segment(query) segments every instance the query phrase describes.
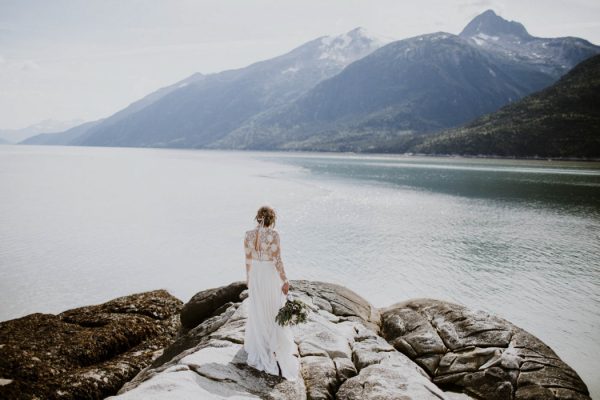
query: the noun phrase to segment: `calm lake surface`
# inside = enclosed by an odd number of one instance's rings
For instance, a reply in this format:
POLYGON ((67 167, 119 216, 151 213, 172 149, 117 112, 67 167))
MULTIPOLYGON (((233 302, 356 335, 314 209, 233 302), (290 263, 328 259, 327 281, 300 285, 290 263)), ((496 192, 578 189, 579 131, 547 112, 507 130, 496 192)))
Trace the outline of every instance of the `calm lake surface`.
POLYGON ((259 205, 270 204, 278 211, 283 258, 288 278, 329 281, 345 285, 380 307, 420 296, 447 300, 500 315, 541 338, 581 375, 596 399, 600 396, 600 163, 557 162, 312 153, 248 152, 82 147, 0 146, 0 321, 36 312, 57 312, 83 305, 103 302, 122 295, 163 287, 184 301, 200 290, 245 279, 243 232, 254 227, 253 217, 259 205))

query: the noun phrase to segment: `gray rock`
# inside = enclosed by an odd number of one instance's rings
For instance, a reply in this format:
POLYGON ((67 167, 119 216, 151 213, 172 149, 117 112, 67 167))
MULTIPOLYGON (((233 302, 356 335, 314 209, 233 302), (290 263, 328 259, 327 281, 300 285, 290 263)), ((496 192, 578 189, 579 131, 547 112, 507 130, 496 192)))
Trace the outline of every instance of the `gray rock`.
POLYGON ((336 371, 336 374, 338 381, 340 384, 357 374, 357 370, 354 364, 350 359, 344 358, 334 358, 333 360, 336 371))
POLYGON ((295 339, 298 344, 299 352, 302 357, 313 355, 320 355, 327 356, 331 358, 341 357, 350 359, 352 354, 349 342, 353 340, 354 331, 353 327, 346 324, 337 324, 332 322, 320 313, 311 313, 307 322, 294 327, 295 339))
POLYGON ((166 363, 182 353, 186 350, 196 347, 209 339, 209 335, 221 328, 226 322, 230 321, 240 304, 236 303, 231 305, 225 311, 218 315, 208 318, 199 325, 192 329, 184 333, 180 332, 180 334, 175 341, 165 348, 160 356, 152 362, 151 367, 156 368, 166 363))
POLYGON ((412 359, 426 371, 436 384, 443 388, 462 387, 465 392, 478 397, 492 400, 533 399, 589 399, 588 389, 579 376, 544 343, 529 333, 503 319, 485 312, 470 310, 463 306, 431 299, 419 299, 395 304, 381 310, 382 322, 382 335, 398 350, 412 359))
POLYGON ((349 400, 368 400, 385 399, 394 400, 419 399, 426 400, 430 399, 434 400, 445 399, 447 398, 442 391, 430 383, 422 377, 406 374, 403 368, 391 368, 387 365, 383 364, 375 363, 364 368, 359 375, 349 379, 341 385, 337 393, 337 398, 349 400))
POLYGON ((232 397, 239 399, 306 399, 306 390, 302 379, 292 382, 279 377, 260 372, 246 365, 246 355, 242 348, 242 345, 225 341, 212 340, 203 345, 185 353, 180 357, 156 369, 149 369, 143 372, 143 377, 122 389, 118 398, 127 399, 144 399, 148 398, 175 399, 187 398, 210 399, 224 399, 232 397))
POLYGON ((307 304, 311 311, 307 322, 292 328, 301 359, 301 367, 298 380, 294 382, 256 370, 246 365, 247 354, 243 351, 242 343, 247 311, 247 296, 242 292, 242 302, 231 304, 218 315, 212 316, 181 336, 164 351, 164 356, 122 388, 117 397, 127 399, 143 399, 160 394, 161 398, 175 398, 189 396, 211 399, 223 399, 234 394, 243 398, 298 399, 343 399, 348 398, 377 399, 384 387, 391 387, 385 394, 407 399, 447 398, 422 369, 378 335, 379 312, 368 302, 356 294, 340 286, 322 282, 292 281, 289 288, 293 296, 307 304))
POLYGON ((291 283, 291 287, 297 291, 303 293, 310 298, 315 306, 336 316, 343 317, 347 320, 356 320, 361 322, 367 327, 375 332, 379 331, 380 318, 379 311, 376 307, 372 306, 368 301, 349 289, 343 286, 331 283, 315 281, 301 280, 295 280, 291 283))
POLYGON ((539 339, 498 317, 442 301, 422 299, 405 302, 378 309, 352 291, 335 284, 310 281, 291 281, 290 290, 294 297, 307 304, 310 311, 308 322, 292 327, 302 366, 294 382, 249 367, 243 345, 247 317, 248 293, 244 283, 238 283, 201 292, 182 308, 188 328, 179 329, 179 301, 160 291, 125 297, 100 305, 70 311, 57 316, 38 314, 0 324, 0 398, 65 398, 94 399, 117 393, 118 399, 175 399, 190 398, 213 399, 378 399, 444 399, 453 400, 486 399, 589 399, 587 389, 577 374, 539 339))
POLYGON ((355 365, 359 370, 371 364, 378 363, 387 356, 384 352, 395 352, 395 349, 380 337, 371 338, 371 337, 354 343, 352 350, 352 358, 355 365))
POLYGON ((226 286, 205 290, 198 293, 191 298, 189 302, 184 305, 180 315, 182 330, 185 331, 194 328, 208 318, 216 314, 220 314, 223 310, 219 308, 228 302, 239 302, 241 292, 247 288, 245 282, 239 281, 226 286))
POLYGON ((301 357, 301 373, 306 385, 307 395, 307 399, 312 400, 327 400, 334 399, 338 386, 338 379, 335 365, 332 359, 327 356, 311 356, 301 357))

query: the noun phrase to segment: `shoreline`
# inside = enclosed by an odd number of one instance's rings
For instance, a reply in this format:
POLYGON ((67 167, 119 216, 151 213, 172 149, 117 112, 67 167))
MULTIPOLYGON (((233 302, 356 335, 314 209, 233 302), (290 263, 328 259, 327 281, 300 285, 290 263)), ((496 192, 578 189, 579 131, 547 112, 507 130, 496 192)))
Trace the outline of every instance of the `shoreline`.
POLYGON ((162 390, 173 395, 193 392, 199 397, 236 390, 248 390, 248 395, 280 392, 283 399, 298 399, 309 394, 314 397, 334 395, 340 398, 374 399, 384 389, 389 396, 405 396, 410 399, 472 399, 493 397, 507 400, 539 396, 558 399, 589 399, 589 392, 579 375, 538 338, 500 317, 452 303, 433 299, 413 299, 378 308, 348 288, 337 284, 317 281, 291 280, 290 292, 311 309, 308 323, 293 327, 302 367, 298 382, 274 379, 271 375, 251 369, 245 364, 243 343, 248 291, 244 281, 201 291, 184 304, 165 290, 138 293, 113 299, 105 303, 68 310, 57 315, 36 313, 0 323, 0 355, 6 362, 0 366, 0 395, 5 399, 19 398, 23 395, 85 399, 117 395, 126 399, 142 399, 162 390), (192 384, 185 377, 191 372, 211 381, 211 386, 192 384), (364 384, 374 373, 380 383, 368 390, 364 384), (194 358, 192 369, 185 361, 194 358))
POLYGON ((600 158, 564 157, 517 156, 483 155, 442 154, 420 153, 416 153, 408 152, 404 153, 386 152, 371 152, 367 151, 359 152, 350 151, 310 150, 262 149, 233 149, 203 148, 157 147, 121 146, 92 146, 70 145, 51 145, 8 143, 3 143, 2 146, 57 147, 105 148, 120 149, 152 149, 201 151, 216 152, 279 153, 293 154, 294 153, 340 155, 353 155, 355 156, 366 155, 414 157, 435 158, 449 158, 503 160, 509 160, 565 162, 600 163, 600 158))

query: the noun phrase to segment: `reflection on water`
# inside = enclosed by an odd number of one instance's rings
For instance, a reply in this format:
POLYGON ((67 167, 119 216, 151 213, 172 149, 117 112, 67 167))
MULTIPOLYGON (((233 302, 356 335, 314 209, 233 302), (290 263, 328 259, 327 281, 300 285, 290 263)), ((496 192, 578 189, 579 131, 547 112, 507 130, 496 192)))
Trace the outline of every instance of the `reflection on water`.
POLYGON ((578 212, 590 213, 597 218, 600 210, 600 163, 486 159, 440 158, 397 156, 351 156, 341 157, 337 155, 292 155, 280 156, 265 156, 264 159, 277 159, 284 162, 306 168, 316 175, 350 179, 378 181, 428 191, 472 198, 492 199, 496 201, 510 201, 540 206, 553 206, 578 212))
POLYGON ((335 282, 352 289, 380 307, 411 298, 430 297, 452 301, 500 315, 540 337, 582 376, 596 398, 600 398, 597 355, 600 351, 600 227, 599 208, 600 164, 592 163, 348 155, 78 147, 0 146, 0 319, 14 318, 32 312, 57 312, 135 292, 164 288, 186 302, 197 291, 244 279, 243 232, 253 226, 256 209, 267 202, 277 210, 283 257, 288 278, 335 282))

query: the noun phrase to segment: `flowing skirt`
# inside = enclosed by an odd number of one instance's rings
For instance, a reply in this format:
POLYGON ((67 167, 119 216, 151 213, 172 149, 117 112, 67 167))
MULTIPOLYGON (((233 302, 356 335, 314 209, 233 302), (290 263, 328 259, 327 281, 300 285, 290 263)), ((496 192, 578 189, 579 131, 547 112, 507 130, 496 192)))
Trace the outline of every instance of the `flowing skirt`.
POLYGON ((273 261, 265 261, 253 260, 249 275, 248 300, 248 316, 245 329, 244 348, 247 354, 247 364, 259 370, 278 376, 280 367, 282 376, 288 380, 295 381, 298 375, 300 366, 297 346, 294 341, 293 332, 290 326, 283 327, 276 322, 275 318, 279 310, 286 303, 286 295, 281 291, 282 283, 273 261))

